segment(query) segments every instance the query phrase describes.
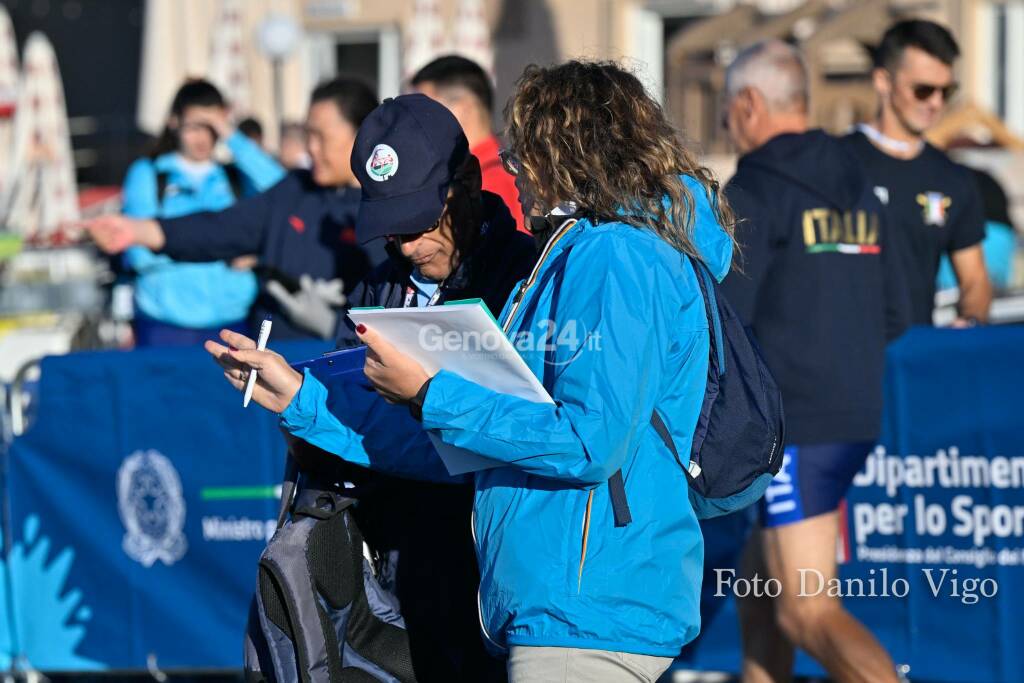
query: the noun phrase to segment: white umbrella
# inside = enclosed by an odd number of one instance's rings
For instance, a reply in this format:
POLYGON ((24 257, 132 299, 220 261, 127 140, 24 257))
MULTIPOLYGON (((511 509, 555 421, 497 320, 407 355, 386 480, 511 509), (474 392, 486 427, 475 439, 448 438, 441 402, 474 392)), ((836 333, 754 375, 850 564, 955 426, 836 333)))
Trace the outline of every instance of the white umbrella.
POLYGON ((483 0, 459 0, 456 17, 454 24, 452 46, 453 51, 474 61, 478 64, 493 78, 494 53, 491 38, 490 28, 486 19, 483 0))
POLYGON ((16 103, 18 75, 17 45, 13 27, 6 9, 0 4, 0 198, 4 195, 8 174, 12 165, 13 143, 13 115, 16 103))
POLYGON ((403 31, 405 40, 404 61, 404 73, 406 78, 411 77, 420 68, 438 56, 447 52, 449 48, 438 0, 415 0, 413 12, 403 31))
POLYGON ((77 190, 64 95, 55 53, 49 41, 43 34, 36 32, 29 36, 25 48, 14 121, 13 161, 10 176, 12 180, 0 201, 0 215, 4 215, 7 228, 37 242, 52 243, 65 237, 62 232, 66 225, 78 220, 77 190))

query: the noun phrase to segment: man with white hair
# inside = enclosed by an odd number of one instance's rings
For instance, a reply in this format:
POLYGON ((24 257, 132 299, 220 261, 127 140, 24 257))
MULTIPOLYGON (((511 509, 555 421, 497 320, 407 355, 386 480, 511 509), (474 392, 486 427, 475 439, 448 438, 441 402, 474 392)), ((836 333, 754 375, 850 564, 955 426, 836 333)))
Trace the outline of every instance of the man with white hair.
POLYGON ((800 52, 783 41, 758 43, 741 52, 726 71, 726 128, 742 157, 725 192, 738 217, 736 232, 742 267, 725 278, 723 289, 743 322, 753 328, 783 395, 787 421, 783 467, 760 503, 760 524, 752 534, 744 554, 743 571, 748 578, 776 579, 783 588, 777 598, 755 594, 739 601, 746 682, 790 680, 795 646, 813 655, 836 681, 896 681, 894 665, 877 640, 824 588, 837 576, 836 547, 842 498, 879 435, 885 342, 902 330, 910 316, 907 294, 888 250, 883 211, 860 164, 838 140, 819 130, 808 130, 808 82, 800 52))

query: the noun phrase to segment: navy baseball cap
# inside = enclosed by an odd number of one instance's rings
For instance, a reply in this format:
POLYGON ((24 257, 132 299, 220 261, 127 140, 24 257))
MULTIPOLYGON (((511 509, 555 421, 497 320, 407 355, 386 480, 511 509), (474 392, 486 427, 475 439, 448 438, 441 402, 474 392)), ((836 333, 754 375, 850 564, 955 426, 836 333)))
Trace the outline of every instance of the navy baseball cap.
POLYGON ((410 94, 384 100, 360 125, 353 147, 351 166, 362 188, 362 195, 356 223, 356 236, 361 243, 389 235, 414 234, 430 228, 442 215, 451 181, 469 153, 467 140, 457 120, 445 106, 422 94, 410 94))

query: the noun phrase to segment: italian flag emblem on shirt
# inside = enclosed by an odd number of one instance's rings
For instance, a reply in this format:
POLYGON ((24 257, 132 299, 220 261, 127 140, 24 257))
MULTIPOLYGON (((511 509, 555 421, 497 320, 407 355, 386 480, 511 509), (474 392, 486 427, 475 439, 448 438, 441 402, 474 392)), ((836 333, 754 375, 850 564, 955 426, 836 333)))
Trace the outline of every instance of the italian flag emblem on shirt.
POLYGON ((831 253, 854 254, 876 254, 880 253, 881 249, 879 245, 854 244, 840 243, 820 243, 807 246, 807 253, 831 253))

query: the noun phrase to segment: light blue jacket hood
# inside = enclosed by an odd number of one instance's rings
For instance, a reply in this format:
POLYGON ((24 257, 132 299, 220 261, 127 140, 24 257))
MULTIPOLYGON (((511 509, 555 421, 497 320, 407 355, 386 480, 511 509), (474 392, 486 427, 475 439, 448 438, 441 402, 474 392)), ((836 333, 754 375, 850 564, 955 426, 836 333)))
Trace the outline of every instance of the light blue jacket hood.
POLYGON ((709 191, 698 181, 690 176, 682 176, 684 184, 695 201, 693 232, 693 240, 700 255, 717 280, 721 282, 728 273, 731 266, 733 254, 733 240, 721 226, 717 210, 717 197, 709 197, 709 191))

